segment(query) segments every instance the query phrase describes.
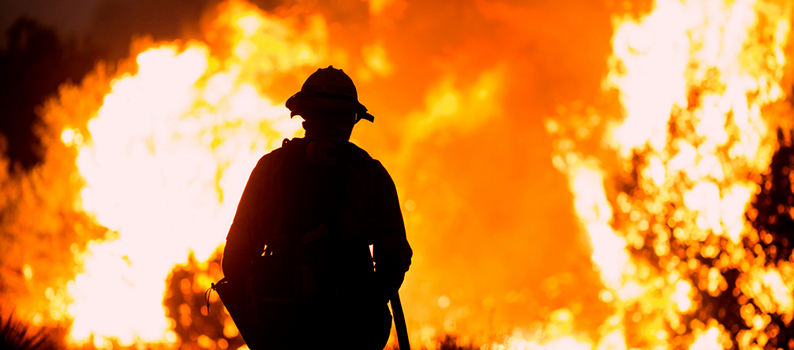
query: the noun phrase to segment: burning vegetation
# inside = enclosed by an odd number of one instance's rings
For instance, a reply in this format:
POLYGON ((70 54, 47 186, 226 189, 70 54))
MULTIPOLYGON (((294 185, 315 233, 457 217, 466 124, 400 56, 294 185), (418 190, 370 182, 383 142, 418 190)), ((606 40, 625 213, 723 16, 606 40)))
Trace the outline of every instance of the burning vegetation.
POLYGON ((352 137, 393 170, 416 258, 402 291, 412 344, 422 348, 545 349, 794 349, 794 256, 794 138, 791 107, 792 73, 788 41, 794 2, 781 0, 660 0, 638 10, 629 2, 592 9, 583 3, 564 12, 479 0, 457 4, 387 0, 323 5, 299 0, 266 11, 241 0, 228 0, 204 15, 200 34, 189 40, 159 41, 144 37, 133 40, 130 58, 98 66, 78 84, 65 83, 37 110, 41 123, 34 128, 42 150, 40 163, 16 169, 3 157, 0 178, 0 294, 31 327, 52 327, 65 334, 54 340, 69 348, 135 348, 238 349, 244 345, 232 321, 214 294, 206 306, 203 293, 222 276, 219 254, 248 174, 261 155, 301 133, 300 120, 291 120, 283 102, 315 68, 330 65, 344 68, 358 83, 362 101, 379 116, 377 124, 358 126, 352 137), (612 21, 612 28, 578 20, 593 16, 612 21), (559 44, 571 37, 573 50, 559 44))
POLYGON ((786 58, 783 52, 790 27, 791 4, 736 2, 727 4, 667 1, 657 1, 655 11, 640 21, 625 20, 616 25, 611 70, 604 84, 618 89, 622 120, 614 124, 598 110, 586 109, 569 131, 550 119, 546 125, 550 132, 561 135, 556 143, 555 166, 568 175, 578 217, 591 240, 593 262, 600 272, 605 287, 599 298, 615 305, 615 311, 600 332, 634 348, 794 348, 791 330, 794 278, 790 244, 792 195, 788 167, 791 161, 790 107, 782 86, 786 58), (581 153, 576 144, 596 143, 602 153, 581 153))

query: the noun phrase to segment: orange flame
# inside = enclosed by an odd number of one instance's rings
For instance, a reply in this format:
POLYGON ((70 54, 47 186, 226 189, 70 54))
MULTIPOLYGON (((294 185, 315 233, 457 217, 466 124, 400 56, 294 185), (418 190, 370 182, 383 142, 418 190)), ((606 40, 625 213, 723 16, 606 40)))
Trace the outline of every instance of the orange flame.
MULTIPOLYGON (((743 273, 736 283, 741 292, 757 300, 762 313, 777 313, 791 320, 790 295, 794 284, 784 284, 777 269, 790 270, 789 262, 759 270, 763 261, 744 255, 744 244, 755 245, 758 235, 744 216, 758 188, 752 178, 769 167, 777 142, 772 127, 777 116, 763 113, 764 107, 785 98, 781 84, 786 57, 783 52, 790 26, 791 3, 739 1, 726 4, 714 1, 659 1, 651 14, 637 22, 629 18, 617 20, 613 43, 614 53, 604 87, 618 89, 625 119, 607 129, 607 147, 616 150, 617 166, 608 172, 615 176, 616 188, 608 191, 603 162, 575 151, 574 140, 564 138, 558 142, 555 165, 569 176, 577 214, 593 245, 593 263, 601 272, 606 289, 603 300, 615 303, 617 321, 603 326, 602 335, 620 329, 641 327, 635 338, 624 341, 644 347, 711 349, 730 348, 733 341, 715 318, 705 325, 696 319, 689 325, 684 321, 700 306, 694 294, 695 288, 714 296, 729 292, 723 272, 738 267, 743 273), (631 248, 637 249, 652 248, 658 263, 631 257, 631 248), (719 258, 712 266, 700 263, 696 255, 704 259, 719 258), (695 339, 680 336, 691 331, 695 339), (633 181, 623 176, 635 174, 633 181), (756 268, 747 270, 748 261, 756 268)), ((745 318, 750 329, 736 339, 742 349, 755 339, 763 346, 766 322, 750 308, 745 318)), ((546 122, 552 131, 558 127, 554 121, 546 122)))
MULTIPOLYGON (((787 1, 656 0, 652 11, 641 18, 615 17, 609 72, 603 81, 604 95, 615 94, 621 117, 613 118, 609 106, 586 107, 583 119, 562 114, 544 121, 547 132, 554 137, 552 164, 566 175, 574 212, 587 246, 597 292, 561 306, 531 304, 533 289, 519 289, 485 275, 473 283, 498 285, 474 292, 460 286, 440 287, 449 272, 429 266, 432 240, 427 223, 454 211, 458 218, 472 212, 468 198, 455 192, 476 185, 477 174, 466 174, 466 186, 453 187, 450 180, 428 182, 435 165, 415 170, 409 160, 431 143, 447 146, 509 114, 504 97, 512 63, 504 60, 470 74, 445 73, 435 80, 386 88, 376 85, 405 73, 386 35, 378 35, 352 50, 328 38, 339 24, 320 14, 309 15, 302 24, 286 13, 268 14, 240 0, 222 2, 206 29, 204 41, 152 43, 144 39, 134 43, 134 62, 122 62, 115 73, 100 67, 78 87, 63 86, 59 98, 45 106, 43 120, 58 132, 43 171, 67 176, 48 186, 35 176, 4 192, 19 197, 49 188, 64 189, 51 195, 54 201, 81 214, 63 220, 81 239, 70 246, 77 268, 71 275, 59 266, 49 272, 70 278, 43 290, 46 306, 30 306, 36 325, 48 319, 70 325, 68 343, 74 347, 174 347, 191 340, 204 349, 226 349, 230 343, 201 334, 190 340, 177 336, 175 319, 183 326, 192 323, 191 306, 182 303, 174 316, 163 304, 175 266, 201 271, 194 280, 171 281, 184 294, 205 290, 220 268, 210 260, 223 242, 249 171, 261 155, 300 133, 299 120, 291 120, 274 85, 286 83, 291 93, 312 70, 329 64, 348 66, 356 82, 370 82, 384 94, 400 89, 422 91, 419 106, 402 106, 403 121, 356 128, 379 128, 378 139, 366 139, 396 164, 395 178, 413 176, 420 182, 439 184, 442 199, 400 188, 406 222, 417 256, 406 283, 408 323, 413 343, 435 350, 442 332, 456 337, 459 345, 478 344, 484 349, 600 349, 659 348, 717 349, 767 344, 775 332, 772 315, 789 323, 794 316, 794 262, 767 263, 759 243, 772 237, 754 228, 752 204, 763 190, 758 184, 780 143, 774 129, 789 126, 773 107, 785 103, 784 69, 793 2, 787 1), (719 317, 700 317, 705 298, 731 295, 739 299, 742 328, 734 331, 719 317), (605 317, 589 327, 580 323, 585 306, 590 313, 599 300, 606 306, 605 317), (397 147, 386 141, 400 131, 397 147)), ((408 6, 401 0, 370 0, 367 12, 378 21, 376 30, 386 31, 408 6)), ((575 274, 569 272, 540 281, 518 281, 541 288, 551 300, 575 274)), ((533 16, 532 11, 512 13, 511 7, 478 2, 478 9, 492 16, 533 16)), ((472 241, 443 242, 445 258, 455 264, 467 259, 454 250, 472 241)), ((29 284, 47 270, 23 263, 19 277, 29 284)), ((460 277, 484 271, 513 280, 519 275, 490 267, 451 275, 460 277)), ((239 335, 230 319, 221 315, 222 334, 229 339, 239 335)), ((457 233, 459 226, 444 221, 432 227, 457 233)), ((473 148, 449 149, 459 158, 468 158, 473 148)), ((456 176, 472 169, 461 166, 453 171, 456 176)), ((468 231, 492 230, 484 224, 468 231)), ((504 253, 494 249, 483 255, 504 253)))
MULTIPOLYGON (((222 62, 211 56, 207 44, 192 42, 182 47, 171 44, 153 47, 137 55, 137 70, 114 79, 101 107, 86 126, 90 136, 84 138, 78 129, 64 128, 62 140, 78 149, 77 165, 85 183, 80 193, 80 205, 100 223, 115 233, 115 239, 93 242, 78 257, 84 269, 68 286, 68 313, 74 320, 70 333, 70 342, 81 344, 92 338, 96 348, 111 346, 113 339, 123 346, 156 342, 174 344, 177 340, 168 322, 162 302, 166 291, 165 281, 174 265, 182 263, 189 253, 204 262, 222 243, 249 172, 264 150, 275 148, 283 138, 295 136, 300 127, 299 120, 291 120, 284 106, 276 106, 256 89, 256 74, 316 63, 315 53, 302 40, 292 43, 288 37, 295 34, 281 23, 247 4, 233 1, 226 4, 218 24, 233 27, 215 30, 232 30, 232 56, 222 62)), ((323 23, 318 21, 311 41, 323 41, 323 23)))

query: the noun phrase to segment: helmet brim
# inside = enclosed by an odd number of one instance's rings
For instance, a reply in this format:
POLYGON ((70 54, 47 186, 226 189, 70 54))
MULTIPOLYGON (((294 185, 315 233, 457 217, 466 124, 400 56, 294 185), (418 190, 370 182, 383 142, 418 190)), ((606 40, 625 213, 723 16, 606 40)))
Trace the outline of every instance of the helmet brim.
POLYGON ((373 121, 374 123, 374 116, 368 113, 369 112, 364 112, 362 113, 357 113, 357 121, 362 119, 367 120, 372 123, 373 121))
POLYGON ((358 116, 356 121, 364 119, 374 123, 374 116, 367 112, 367 108, 353 97, 348 95, 340 94, 335 94, 324 92, 304 92, 303 91, 295 94, 288 99, 285 104, 287 108, 291 111, 290 117, 297 115, 302 115, 307 112, 321 112, 330 108, 325 107, 318 107, 328 105, 322 101, 333 102, 335 106, 344 106, 340 108, 331 108, 345 111, 346 112, 354 113, 358 116))

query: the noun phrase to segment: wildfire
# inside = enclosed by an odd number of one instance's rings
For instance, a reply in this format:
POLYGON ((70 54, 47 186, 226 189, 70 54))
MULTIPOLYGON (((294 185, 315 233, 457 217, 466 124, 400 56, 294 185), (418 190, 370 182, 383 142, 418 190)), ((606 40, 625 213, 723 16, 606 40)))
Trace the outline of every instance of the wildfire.
POLYGON ((770 326, 770 315, 777 315, 787 327, 792 318, 791 297, 794 280, 780 276, 791 270, 792 261, 768 261, 759 242, 760 235, 748 219, 752 200, 762 190, 754 179, 768 170, 776 147, 775 120, 787 116, 771 114, 766 107, 784 99, 782 80, 786 58, 783 51, 790 29, 791 3, 743 1, 724 3, 716 1, 656 1, 653 12, 638 22, 630 18, 616 20, 609 74, 604 82, 607 89, 618 89, 623 119, 607 126, 604 132, 603 153, 589 155, 576 150, 576 142, 587 142, 588 135, 566 136, 554 120, 547 121, 547 129, 559 135, 554 164, 569 177, 577 215, 591 240, 593 263, 601 273, 605 288, 601 299, 616 306, 612 322, 601 327, 606 340, 614 331, 633 332, 620 347, 709 349, 762 347, 779 333, 778 325, 770 326), (709 305, 696 290, 715 298, 725 293, 738 298, 745 324, 722 324, 726 305, 717 314, 696 313, 709 305), (736 275, 730 286, 726 279, 736 275))
POLYGON ((61 135, 63 142, 77 149, 77 164, 83 183, 78 204, 112 232, 112 239, 93 242, 77 256, 83 270, 67 287, 66 310, 73 320, 69 341, 80 344, 92 339, 96 348, 110 347, 115 342, 122 346, 155 342, 176 343, 177 337, 167 319, 163 300, 166 295, 166 280, 175 265, 183 263, 189 254, 205 262, 223 242, 250 170, 264 151, 277 147, 283 138, 295 136, 300 127, 299 120, 290 120, 288 110, 276 105, 257 91, 257 75, 301 65, 316 65, 317 59, 305 43, 322 39, 324 28, 318 23, 312 38, 291 43, 288 37, 295 34, 278 21, 268 17, 250 5, 240 2, 228 2, 210 33, 229 31, 233 44, 230 57, 222 60, 210 55, 211 49, 203 43, 155 45, 136 56, 136 71, 122 74, 110 82, 110 90, 104 97, 102 105, 88 122, 86 136, 77 128, 65 128, 61 135))
MULTIPOLYGON (((567 177, 574 213, 588 246, 598 292, 590 298, 606 305, 609 314, 593 327, 581 327, 582 301, 542 312, 543 324, 494 326, 494 309, 525 303, 532 291, 510 289, 503 298, 477 295, 456 287, 440 295, 427 277, 407 278, 406 309, 413 343, 435 350, 442 329, 463 345, 476 344, 485 349, 756 349, 769 344, 792 347, 779 339, 794 317, 794 257, 775 258, 792 243, 765 226, 794 215, 791 196, 786 205, 764 199, 779 186, 790 192, 794 177, 786 166, 786 181, 769 179, 775 154, 789 142, 790 114, 786 114, 785 53, 794 3, 786 0, 657 0, 651 12, 641 17, 615 16, 609 72, 603 82, 603 94, 614 97, 614 105, 591 106, 545 120, 545 129, 554 139, 552 164, 567 177), (776 205, 776 215, 764 216, 760 206, 776 205)), ((76 267, 71 273, 60 267, 39 270, 24 262, 20 277, 30 285, 39 272, 70 277, 42 291, 47 304, 30 306, 33 324, 59 323, 68 327, 67 343, 73 347, 177 347, 190 341, 207 350, 234 348, 237 329, 219 305, 195 310, 192 299, 221 276, 217 258, 247 177, 259 157, 300 132, 300 119, 291 120, 282 102, 316 67, 349 63, 355 81, 369 82, 398 75, 401 71, 383 37, 360 46, 355 53, 342 45, 332 45, 329 35, 339 25, 316 13, 300 23, 289 13, 269 14, 241 0, 221 2, 201 41, 158 43, 142 38, 133 43, 133 58, 112 69, 101 65, 78 86, 66 86, 44 107, 42 119, 53 130, 44 170, 4 193, 52 198, 44 210, 81 213, 61 219, 78 240, 69 247, 76 267), (277 94, 272 86, 285 83, 291 88, 277 94), (38 193, 49 188, 62 189, 48 196, 38 193), (205 323, 211 310, 218 324, 205 323), (47 174, 61 182, 45 184, 47 174), (206 329, 218 328, 216 337, 206 329)), ((370 139, 398 163, 397 177, 414 172, 406 158, 418 153, 429 140, 444 145, 453 133, 470 134, 507 110, 503 97, 510 64, 501 62, 462 79, 451 73, 425 86, 424 108, 406 109, 398 151, 370 139)), ((409 231, 435 218, 430 201, 404 197, 400 187, 409 231)), ((386 26, 405 9, 402 1, 369 1, 369 12, 386 26)), ((568 274, 538 282, 550 299, 560 294, 560 285, 575 278, 568 274)), ((469 204, 451 192, 434 205, 464 212, 469 204)), ((413 271, 429 272, 420 243, 413 271)), ((511 316, 536 319, 535 310, 515 308, 511 316)), ((430 175, 422 168, 415 175, 424 182, 430 175)), ((478 4, 494 13, 505 9, 478 4)), ((457 225, 436 225, 453 232, 457 225)), ((39 209, 32 206, 21 209, 29 214, 39 209)))

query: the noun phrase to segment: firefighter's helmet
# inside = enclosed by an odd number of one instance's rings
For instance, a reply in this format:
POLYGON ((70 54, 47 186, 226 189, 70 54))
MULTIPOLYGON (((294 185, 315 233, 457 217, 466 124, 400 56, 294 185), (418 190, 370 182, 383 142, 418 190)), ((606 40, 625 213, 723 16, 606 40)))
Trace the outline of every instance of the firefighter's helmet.
POLYGON ((291 112, 291 116, 300 115, 305 117, 304 113, 317 112, 320 116, 329 111, 356 113, 356 120, 365 119, 373 123, 374 117, 367 112, 367 108, 359 102, 355 85, 349 76, 340 69, 330 66, 326 68, 321 68, 307 78, 300 91, 286 101, 286 106, 291 112))

